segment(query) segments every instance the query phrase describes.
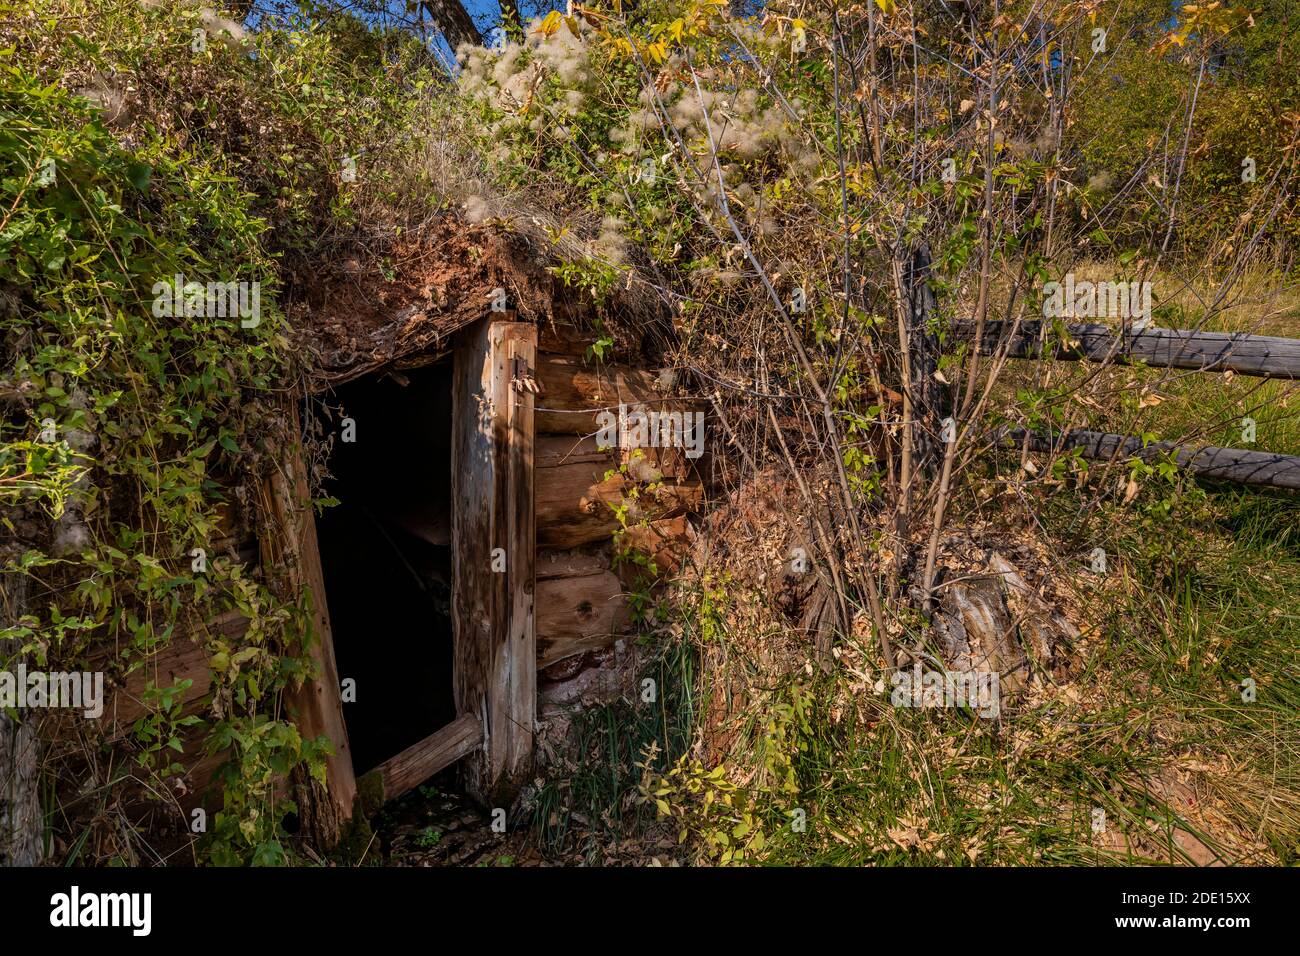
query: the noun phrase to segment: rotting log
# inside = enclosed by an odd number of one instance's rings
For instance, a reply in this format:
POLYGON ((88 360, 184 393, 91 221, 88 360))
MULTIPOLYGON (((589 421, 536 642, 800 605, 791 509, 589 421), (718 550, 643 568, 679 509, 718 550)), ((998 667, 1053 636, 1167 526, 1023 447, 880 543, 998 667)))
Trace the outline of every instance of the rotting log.
POLYGON ((452 508, 454 673, 454 694, 458 714, 477 716, 483 729, 484 747, 465 759, 465 786, 471 796, 490 807, 510 800, 531 773, 536 707, 536 651, 534 619, 534 429, 532 392, 524 386, 535 370, 536 327, 528 323, 485 320, 459 334, 453 374, 452 508))
POLYGON ((1174 451, 1179 467, 1199 477, 1265 487, 1300 489, 1300 457, 1273 453, 1211 446, 1197 446, 1167 441, 1155 442, 1145 446, 1137 437, 1083 430, 1074 430, 1056 438, 1042 433, 1013 429, 1005 432, 1005 440, 1019 445, 1027 439, 1029 450, 1041 453, 1078 450, 1088 459, 1101 460, 1138 458, 1150 460, 1174 451))
MULTIPOLYGON (((463 714, 431 735, 384 762, 365 776, 378 775, 382 786, 380 800, 386 801, 392 800, 415 788, 425 780, 481 747, 483 743, 483 730, 478 718, 471 714, 463 714)), ((361 786, 366 786, 363 778, 361 786)))
POLYGON ((537 570, 537 651, 539 668, 544 668, 568 657, 610 644, 621 634, 628 620, 628 599, 617 576, 601 556, 568 552, 539 555, 537 570))
POLYGON ((1000 693, 1013 694, 1023 691, 1029 678, 1029 662, 1017 639, 1000 581, 995 577, 975 577, 941 585, 942 597, 934 622, 945 660, 958 672, 990 672, 999 674, 1000 693))
MULTIPOLYGON (((704 483, 694 476, 679 480, 666 477, 647 490, 635 480, 635 476, 615 471, 616 465, 608 453, 594 452, 594 441, 576 443, 572 456, 549 453, 543 461, 558 463, 539 465, 536 474, 536 513, 538 546, 547 548, 566 549, 606 540, 621 526, 615 509, 625 508, 629 522, 674 517, 699 508, 704 498, 704 483), (634 488, 640 488, 636 496, 630 495, 634 488)), ((653 458, 646 456, 645 467, 652 467, 653 458)))
MULTIPOLYGON (((655 563, 655 572, 661 576, 675 573, 694 542, 694 530, 685 515, 661 519, 629 527, 623 535, 622 547, 649 557, 655 563)), ((637 566, 626 563, 618 569, 626 583, 633 583, 642 570, 637 566)))
POLYGON ((1028 684, 1069 674, 1065 651, 1077 641, 1080 632, 1030 585, 1011 562, 999 552, 991 552, 984 573, 963 571, 937 586, 942 598, 932 620, 944 662, 955 672, 998 672, 1000 693, 1012 695, 1023 691, 1028 684))
POLYGON ((1058 610, 1046 601, 1025 579, 1005 556, 995 551, 989 555, 988 568, 1001 579, 1009 610, 1020 633, 1023 647, 1032 657, 1031 663, 1036 671, 1062 675, 1068 670, 1068 655, 1064 652, 1074 646, 1080 636, 1078 629, 1058 610))
MULTIPOLYGON (((1131 364, 1139 361, 1153 367, 1218 372, 1230 371, 1246 376, 1289 379, 1300 378, 1300 340, 1241 333, 1225 333, 1151 328, 1127 334, 1104 325, 1078 323, 1065 325, 1066 339, 1054 332, 1051 323, 1033 319, 1015 325, 1005 321, 986 323, 981 344, 982 354, 993 354, 1005 349, 1008 357, 1131 364)), ((973 337, 973 325, 959 322, 955 330, 959 338, 973 337)))
MULTIPOLYGON (((299 814, 304 829, 320 847, 331 847, 337 843, 352 812, 356 783, 342 710, 339 679, 328 612, 315 523, 302 447, 287 448, 277 467, 261 486, 262 512, 268 518, 268 527, 260 537, 262 568, 282 570, 288 599, 295 601, 306 590, 310 606, 310 621, 314 638, 308 652, 318 674, 286 695, 289 712, 304 739, 313 739, 323 734, 333 744, 334 754, 326 758, 325 785, 306 773, 296 772, 299 814)), ((296 403, 286 403, 289 436, 301 435, 296 403)))

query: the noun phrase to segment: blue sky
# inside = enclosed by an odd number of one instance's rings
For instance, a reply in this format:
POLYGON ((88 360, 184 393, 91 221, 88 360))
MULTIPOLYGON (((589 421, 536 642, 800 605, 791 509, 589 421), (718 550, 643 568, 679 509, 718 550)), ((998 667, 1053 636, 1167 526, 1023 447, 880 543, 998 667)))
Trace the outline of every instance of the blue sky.
MULTIPOLYGON (((418 22, 414 14, 407 10, 407 0, 319 0, 322 6, 336 6, 357 13, 363 20, 412 27, 418 22)), ((499 24, 501 9, 497 0, 461 0, 487 41, 491 42, 493 29, 499 24)), ((261 14, 286 13, 298 7, 296 0, 256 0, 245 22, 254 27, 261 14)), ((520 11, 526 21, 544 14, 552 9, 564 8, 566 0, 520 0, 520 11)), ((450 47, 439 37, 434 40, 434 47, 449 64, 452 60, 450 47)), ((428 16, 424 15, 423 22, 429 24, 428 16)))
MULTIPOLYGON (((409 21, 411 16, 406 10, 406 0, 361 0, 357 3, 346 0, 336 0, 336 5, 356 11, 367 9, 384 9, 392 22, 409 21)), ((500 20, 500 7, 497 0, 461 0, 484 34, 500 20)), ((525 19, 530 19, 555 8, 561 8, 565 5, 564 0, 520 0, 520 8, 525 19)), ((249 19, 255 21, 257 10, 282 9, 295 6, 286 0, 255 0, 254 10, 249 19)), ((371 15, 363 15, 364 19, 378 18, 371 15)))

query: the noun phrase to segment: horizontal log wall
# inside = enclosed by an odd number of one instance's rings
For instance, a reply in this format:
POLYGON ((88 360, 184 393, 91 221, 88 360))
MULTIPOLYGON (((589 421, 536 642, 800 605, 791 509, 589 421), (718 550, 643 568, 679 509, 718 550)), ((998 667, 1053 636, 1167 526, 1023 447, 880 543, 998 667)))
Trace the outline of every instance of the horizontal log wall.
POLYGON ((638 569, 616 565, 611 544, 618 530, 627 524, 626 544, 654 556, 659 572, 669 571, 691 531, 686 516, 700 508, 706 492, 697 467, 680 448, 600 449, 597 439, 602 409, 617 414, 620 403, 632 410, 689 411, 684 400, 661 391, 655 371, 614 364, 587 363, 573 344, 582 338, 573 329, 562 329, 554 336, 543 335, 537 373, 539 387, 535 416, 537 439, 536 468, 537 577, 536 620, 538 663, 541 668, 612 643, 626 631, 630 620, 629 593, 638 569))
POLYGON ((630 405, 642 402, 649 407, 668 407, 670 401, 655 389, 656 376, 649 371, 614 365, 608 365, 598 368, 581 360, 555 356, 544 356, 538 366, 538 380, 543 392, 536 411, 536 426, 538 434, 594 435, 598 427, 598 415, 601 410, 616 410, 620 402, 630 405))
MULTIPOLYGON (((193 682, 182 696, 182 712, 186 717, 203 711, 203 700, 211 689, 210 655, 197 634, 178 633, 141 667, 128 675, 123 686, 110 695, 104 716, 108 723, 108 739, 117 740, 129 733, 133 723, 148 712, 144 699, 149 685, 165 689, 187 679, 193 682)), ((237 643, 247 628, 248 621, 241 613, 232 611, 215 618, 205 629, 211 633, 218 633, 237 643)))
MULTIPOLYGON (((249 623, 240 612, 232 610, 186 630, 178 629, 167 643, 128 675, 120 687, 107 687, 104 720, 106 724, 105 737, 110 741, 118 741, 131 731, 133 723, 148 712, 144 699, 149 686, 166 689, 186 679, 192 682, 182 696, 182 712, 184 716, 201 715, 205 708, 205 699, 211 688, 210 657, 203 645, 204 635, 219 635, 234 643, 242 637, 249 623)), ((208 560, 226 560, 250 566, 257 565, 259 548, 257 538, 242 523, 232 504, 218 505, 215 537, 207 547, 208 560)), ((189 573, 191 558, 187 555, 175 562, 178 573, 189 573)), ((108 667, 106 660, 93 662, 97 666, 108 667)))
POLYGON ((627 623, 627 601, 622 582, 612 569, 609 557, 600 553, 586 554, 573 550, 541 553, 537 562, 536 614, 538 666, 543 668, 567 657, 606 645, 622 632, 627 623))
POLYGON ((541 436, 539 442, 537 500, 537 543, 540 548, 565 549, 608 540, 621 525, 617 510, 621 508, 628 524, 680 515, 698 509, 705 493, 701 481, 693 475, 677 478, 663 474, 657 449, 643 449, 643 456, 624 473, 619 472, 619 455, 613 451, 599 452, 594 438, 572 439, 566 436, 541 436))

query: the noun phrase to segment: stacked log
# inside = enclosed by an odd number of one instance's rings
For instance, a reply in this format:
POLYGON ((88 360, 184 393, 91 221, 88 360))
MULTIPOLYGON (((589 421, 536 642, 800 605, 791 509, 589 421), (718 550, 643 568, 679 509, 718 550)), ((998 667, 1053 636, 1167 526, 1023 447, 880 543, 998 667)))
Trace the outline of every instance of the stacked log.
POLYGON ((685 403, 664 393, 660 376, 649 370, 588 361, 569 350, 540 355, 537 376, 541 390, 534 415, 537 436, 536 473, 537 570, 536 627, 540 669, 613 643, 630 625, 629 590, 644 584, 646 568, 617 560, 616 550, 630 548, 650 557, 659 575, 672 571, 691 534, 687 515, 698 510, 706 494, 698 466, 680 447, 601 447, 602 411, 617 416, 620 408, 650 411, 691 411, 685 403))

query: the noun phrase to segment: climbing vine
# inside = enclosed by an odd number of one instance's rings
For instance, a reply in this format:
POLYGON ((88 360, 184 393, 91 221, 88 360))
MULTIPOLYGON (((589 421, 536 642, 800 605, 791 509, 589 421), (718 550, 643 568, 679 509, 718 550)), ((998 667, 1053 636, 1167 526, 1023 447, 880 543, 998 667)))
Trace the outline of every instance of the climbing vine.
POLYGON ((80 784, 55 788, 45 812, 83 822, 69 853, 134 861, 138 852, 110 812, 108 794, 123 786, 164 807, 213 863, 280 864, 290 853, 282 821, 294 807, 281 784, 296 767, 322 778, 327 739, 304 739, 283 709, 282 694, 311 677, 309 598, 278 588, 275 567, 254 571, 217 545, 231 514, 258 521, 257 487, 288 440, 279 395, 296 372, 281 303, 285 259, 302 256, 321 216, 345 222, 353 197, 338 184, 339 156, 393 132, 383 126, 406 89, 366 103, 379 61, 344 57, 337 39, 309 22, 262 37, 275 62, 250 56, 251 40, 214 25, 188 4, 131 5, 49 0, 36 15, 8 18, 0 34, 0 315, 4 325, 0 367, 0 549, 5 579, 27 578, 25 607, 9 608, 0 644, 11 649, 0 665, 105 672, 109 697, 135 674, 144 676, 143 713, 126 730, 131 766, 108 761, 104 724, 77 746, 46 753, 48 779, 80 784), (207 657, 211 686, 201 713, 182 707, 191 679, 175 682, 149 668, 159 651, 181 639, 196 641, 207 657), (214 778, 209 820, 181 816, 184 767, 203 755, 225 757, 214 778), (234 616, 247 622, 236 637, 219 625, 234 616), (83 69, 48 72, 76 61, 83 69))

